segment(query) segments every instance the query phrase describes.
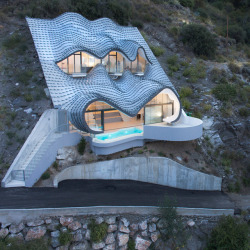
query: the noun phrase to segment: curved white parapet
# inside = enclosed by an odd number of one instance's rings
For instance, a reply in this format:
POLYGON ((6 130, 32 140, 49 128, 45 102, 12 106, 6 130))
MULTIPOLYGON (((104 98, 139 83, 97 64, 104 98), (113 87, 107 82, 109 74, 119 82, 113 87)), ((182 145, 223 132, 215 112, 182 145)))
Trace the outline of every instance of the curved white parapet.
POLYGON ((157 140, 176 141, 187 141, 196 139, 202 136, 203 124, 202 120, 192 117, 187 116, 183 110, 180 118, 176 123, 172 124, 168 124, 166 121, 162 123, 153 124, 144 126, 144 138, 147 139, 157 140))
POLYGON ((222 179, 218 177, 200 172, 186 167, 170 159, 162 157, 129 157, 125 158, 87 164, 83 164, 67 168, 57 175, 55 176, 53 184, 57 188, 60 181, 71 179, 91 179, 126 180, 132 180, 146 182, 177 188, 191 190, 207 190, 212 191, 221 190, 221 185, 222 179))

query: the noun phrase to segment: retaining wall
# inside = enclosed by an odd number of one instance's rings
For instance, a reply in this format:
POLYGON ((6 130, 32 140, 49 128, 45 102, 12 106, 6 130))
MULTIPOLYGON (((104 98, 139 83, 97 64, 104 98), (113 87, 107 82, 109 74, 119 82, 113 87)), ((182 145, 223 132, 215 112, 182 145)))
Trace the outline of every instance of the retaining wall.
POLYGON ((65 169, 54 178, 54 187, 58 187, 58 182, 69 179, 102 179, 125 180, 132 180, 152 183, 162 185, 183 189, 192 190, 211 190, 209 191, 221 190, 221 185, 222 179, 218 177, 200 172, 186 167, 170 159, 162 157, 127 157, 129 158, 118 159, 107 161, 78 165, 65 169))

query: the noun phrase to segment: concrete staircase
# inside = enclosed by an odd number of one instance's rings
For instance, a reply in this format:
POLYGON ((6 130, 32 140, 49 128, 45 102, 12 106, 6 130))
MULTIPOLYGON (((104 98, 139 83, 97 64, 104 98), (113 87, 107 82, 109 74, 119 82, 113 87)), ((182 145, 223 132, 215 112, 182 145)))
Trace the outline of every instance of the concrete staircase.
POLYGON ((25 186, 25 180, 27 180, 32 174, 35 170, 38 164, 46 154, 50 148, 51 144, 60 138, 64 135, 68 133, 66 132, 62 133, 54 133, 48 136, 43 138, 43 140, 39 141, 32 150, 29 154, 26 154, 27 157, 26 157, 21 161, 19 163, 11 173, 11 181, 5 185, 7 186, 5 187, 10 187, 25 186))

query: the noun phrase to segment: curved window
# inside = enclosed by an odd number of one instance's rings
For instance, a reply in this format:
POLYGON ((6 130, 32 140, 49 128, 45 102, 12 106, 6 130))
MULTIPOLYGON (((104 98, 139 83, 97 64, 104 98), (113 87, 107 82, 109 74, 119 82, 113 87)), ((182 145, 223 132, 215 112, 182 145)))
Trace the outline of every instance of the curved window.
POLYGON ((81 77, 85 76, 98 64, 104 65, 106 69, 109 74, 114 75, 120 76, 125 69, 129 69, 133 73, 139 75, 143 75, 148 62, 145 55, 143 50, 139 49, 136 59, 133 61, 131 61, 125 57, 122 53, 115 51, 111 51, 107 56, 102 59, 99 59, 92 55, 82 51, 78 51, 67 58, 57 63, 60 69, 66 73, 75 77, 81 77))

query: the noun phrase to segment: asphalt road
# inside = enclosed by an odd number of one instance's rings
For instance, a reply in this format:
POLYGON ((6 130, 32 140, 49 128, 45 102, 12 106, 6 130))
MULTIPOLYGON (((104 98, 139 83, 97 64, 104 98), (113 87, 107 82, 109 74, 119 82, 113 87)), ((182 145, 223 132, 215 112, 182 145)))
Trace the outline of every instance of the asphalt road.
POLYGON ((0 209, 6 209, 10 208, 14 209, 23 208, 47 208, 70 207, 101 206, 158 206, 166 194, 170 199, 176 199, 178 207, 203 208, 233 208, 233 204, 227 195, 218 191, 191 191, 172 188, 159 185, 134 181, 108 180, 69 180, 59 183, 58 189, 52 188, 0 188, 0 209))

